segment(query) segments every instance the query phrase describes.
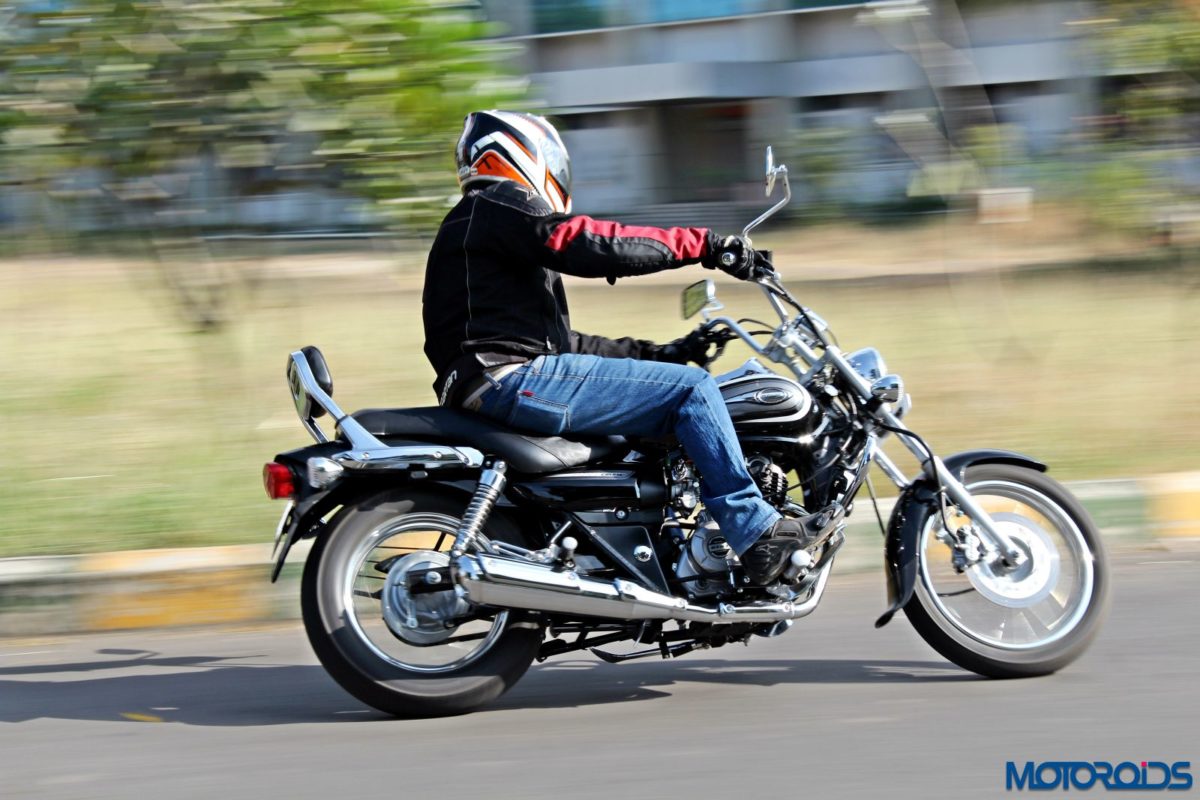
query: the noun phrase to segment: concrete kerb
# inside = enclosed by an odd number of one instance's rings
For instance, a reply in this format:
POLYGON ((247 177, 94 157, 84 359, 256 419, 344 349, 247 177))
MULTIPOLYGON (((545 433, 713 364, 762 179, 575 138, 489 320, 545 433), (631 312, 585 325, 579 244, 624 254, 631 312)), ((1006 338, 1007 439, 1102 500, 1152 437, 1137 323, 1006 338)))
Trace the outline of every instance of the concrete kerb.
MULTIPOLYGON (((127 629, 223 624, 246 624, 296 618, 299 613, 299 576, 310 543, 304 541, 295 548, 278 583, 269 584, 271 544, 115 552, 81 555, 0 559, 0 636, 28 636, 127 629)), ((1071 489, 1090 511, 1111 547, 1142 547, 1191 548, 1200 546, 1200 472, 1131 479, 1071 483, 1071 489)), ((840 573, 882 570, 881 537, 873 511, 861 499, 836 568, 840 573)), ((885 522, 893 501, 883 499, 881 509, 885 522)))
POLYGON ((311 543, 302 542, 295 548, 280 582, 269 584, 271 544, 127 551, 80 555, 0 559, 0 636, 23 636, 130 629, 220 624, 244 624, 296 617, 298 610, 298 575, 311 543))

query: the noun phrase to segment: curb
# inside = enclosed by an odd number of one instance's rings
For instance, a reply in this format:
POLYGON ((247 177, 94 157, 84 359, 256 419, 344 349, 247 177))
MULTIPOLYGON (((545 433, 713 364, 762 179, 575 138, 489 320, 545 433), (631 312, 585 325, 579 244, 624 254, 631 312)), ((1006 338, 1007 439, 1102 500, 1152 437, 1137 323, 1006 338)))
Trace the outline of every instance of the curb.
POLYGON ((1189 472, 1150 477, 1141 482, 1149 507, 1149 518, 1155 521, 1156 535, 1170 539, 1200 537, 1200 472, 1189 472))
POLYGON ((245 624, 298 617, 299 576, 311 542, 298 542, 278 583, 270 584, 271 544, 125 551, 82 555, 0 559, 0 637, 56 634, 186 626, 245 624))
MULTIPOLYGON (((269 583, 271 548, 270 543, 216 547, 126 551, 79 555, 0 559, 0 637, 25 636, 184 626, 246 624, 298 618, 299 614, 299 578, 311 541, 297 543, 277 583, 269 583)), ((1191 548, 1200 537, 1200 471, 1134 479, 1075 482, 1068 485, 1093 516, 1110 546, 1145 545, 1155 541, 1166 549, 1191 548)), ((847 543, 838 555, 839 573, 882 571, 882 546, 875 514, 864 504, 848 525, 847 543)), ((881 512, 886 522, 893 500, 881 499, 881 512)))

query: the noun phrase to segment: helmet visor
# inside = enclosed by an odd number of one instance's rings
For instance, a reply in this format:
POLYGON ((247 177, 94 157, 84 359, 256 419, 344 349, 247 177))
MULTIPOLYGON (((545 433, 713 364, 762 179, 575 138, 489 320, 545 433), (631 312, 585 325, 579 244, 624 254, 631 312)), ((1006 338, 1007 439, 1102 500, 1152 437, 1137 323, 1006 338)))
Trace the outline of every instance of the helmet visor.
POLYGON ((564 200, 570 196, 572 177, 569 157, 564 147, 553 137, 547 137, 541 144, 542 153, 546 163, 548 172, 558 184, 562 191, 564 200))

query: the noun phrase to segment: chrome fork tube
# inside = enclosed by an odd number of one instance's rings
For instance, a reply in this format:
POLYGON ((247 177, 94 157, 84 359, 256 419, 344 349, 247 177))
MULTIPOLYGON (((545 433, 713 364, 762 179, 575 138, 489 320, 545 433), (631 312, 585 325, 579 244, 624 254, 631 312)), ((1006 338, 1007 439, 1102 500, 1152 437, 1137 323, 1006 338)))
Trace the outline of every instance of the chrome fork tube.
MULTIPOLYGON (((906 447, 918 458, 926 475, 939 480, 940 484, 946 495, 960 507, 980 531, 982 539, 1001 556, 1004 566, 1015 566, 1023 560, 1023 553, 1005 533, 998 529, 988 513, 975 500, 966 488, 945 466, 941 459, 935 455, 932 459, 917 444, 906 437, 900 436, 906 447)), ((888 423, 898 425, 899 421, 894 419, 888 423)))
POLYGON ((940 458, 935 457, 934 462, 942 477, 942 485, 948 497, 956 503, 976 525, 982 534, 982 538, 995 548, 999 553, 1005 566, 1014 567, 1024 560, 1024 554, 1007 535, 996 527, 989 514, 980 506, 969 492, 945 467, 940 458))
MULTIPOLYGON (((977 503, 967 490, 946 468, 940 458, 926 453, 911 437, 899 435, 898 439, 920 462, 924 471, 929 477, 938 479, 947 496, 959 506, 978 528, 984 541, 999 553, 1005 565, 1014 566, 1024 559, 1022 552, 1004 532, 998 529, 988 513, 977 503)), ((825 351, 825 355, 840 373, 846 379, 857 389, 861 398, 868 401, 871 397, 871 388, 866 379, 855 371, 836 345, 830 344, 825 351)), ((891 427, 907 430, 902 421, 889 411, 881 409, 877 414, 879 419, 891 427)), ((880 462, 886 473, 889 469, 880 462)))
POLYGON ((877 444, 872 453, 872 460, 898 488, 903 489, 910 485, 910 481, 900 468, 883 451, 877 444))

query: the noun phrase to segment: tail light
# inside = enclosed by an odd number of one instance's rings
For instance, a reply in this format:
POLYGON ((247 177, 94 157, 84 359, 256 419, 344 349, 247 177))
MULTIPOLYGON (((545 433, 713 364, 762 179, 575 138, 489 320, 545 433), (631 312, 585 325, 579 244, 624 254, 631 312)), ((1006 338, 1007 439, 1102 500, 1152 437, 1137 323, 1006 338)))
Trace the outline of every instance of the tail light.
POLYGON ((272 499, 281 499, 290 498, 296 494, 295 478, 290 468, 277 462, 269 462, 263 466, 263 477, 264 487, 268 496, 272 499))

